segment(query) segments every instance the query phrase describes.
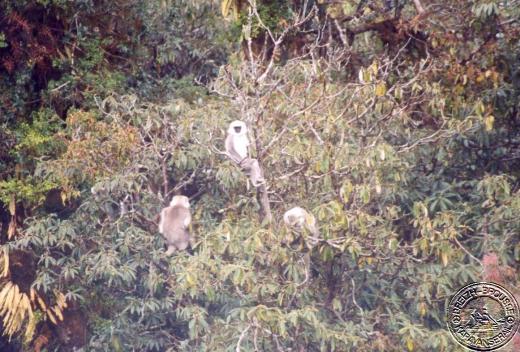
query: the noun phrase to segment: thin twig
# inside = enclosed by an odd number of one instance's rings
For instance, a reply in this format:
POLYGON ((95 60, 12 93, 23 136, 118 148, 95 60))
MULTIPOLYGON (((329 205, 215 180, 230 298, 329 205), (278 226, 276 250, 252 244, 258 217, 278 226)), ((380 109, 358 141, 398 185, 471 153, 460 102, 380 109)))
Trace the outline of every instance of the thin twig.
POLYGON ((454 237, 453 239, 458 246, 471 258, 477 262, 482 266, 484 266, 483 265, 482 261, 477 258, 473 255, 459 242, 457 238, 454 237))
POLYGON ((247 332, 251 327, 251 325, 248 325, 242 332, 237 343, 237 346, 235 350, 236 352, 240 352, 241 350, 241 345, 242 341, 245 337, 247 332))

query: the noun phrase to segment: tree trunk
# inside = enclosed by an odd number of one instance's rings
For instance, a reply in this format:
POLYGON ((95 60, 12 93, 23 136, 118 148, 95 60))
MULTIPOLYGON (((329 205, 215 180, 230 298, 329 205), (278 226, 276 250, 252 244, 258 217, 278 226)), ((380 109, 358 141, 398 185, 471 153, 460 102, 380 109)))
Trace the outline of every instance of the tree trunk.
POLYGON ((267 191, 265 183, 257 187, 257 199, 260 204, 261 207, 260 212, 260 218, 261 222, 270 223, 272 222, 272 215, 269 200, 267 191))

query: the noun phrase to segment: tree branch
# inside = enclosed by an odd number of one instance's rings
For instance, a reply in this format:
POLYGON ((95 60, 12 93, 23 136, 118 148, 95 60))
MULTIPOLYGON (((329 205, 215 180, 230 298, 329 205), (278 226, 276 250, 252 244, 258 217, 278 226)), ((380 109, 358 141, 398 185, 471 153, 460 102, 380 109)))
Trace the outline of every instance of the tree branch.
POLYGON ((420 1, 421 0, 413 0, 414 5, 418 14, 421 15, 425 13, 425 10, 420 1))

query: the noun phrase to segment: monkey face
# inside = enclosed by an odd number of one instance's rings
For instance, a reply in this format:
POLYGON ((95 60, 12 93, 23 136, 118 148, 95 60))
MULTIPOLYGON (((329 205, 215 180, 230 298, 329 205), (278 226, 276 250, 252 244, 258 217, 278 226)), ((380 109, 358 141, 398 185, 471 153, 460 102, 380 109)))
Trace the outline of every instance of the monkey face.
POLYGON ((247 132, 247 128, 245 123, 241 121, 237 120, 235 120, 229 125, 228 132, 229 134, 240 135, 244 134, 247 132))

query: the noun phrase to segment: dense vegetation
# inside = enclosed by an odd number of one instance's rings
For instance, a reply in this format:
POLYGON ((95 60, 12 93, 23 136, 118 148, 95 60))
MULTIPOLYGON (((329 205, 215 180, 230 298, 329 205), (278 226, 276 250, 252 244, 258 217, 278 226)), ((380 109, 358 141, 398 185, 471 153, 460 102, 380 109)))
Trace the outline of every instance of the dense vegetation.
MULTIPOLYGON (((1 351, 326 351, 461 351, 445 327, 444 314, 448 298, 467 282, 488 280, 504 284, 520 299, 520 2, 516 0, 446 0, 440 1, 394 0, 289 1, 277 0, 166 0, 162 1, 8 0, 0 4, 0 312, 4 335, 0 343, 1 351), (167 257, 157 229, 157 215, 175 193, 191 197, 195 248, 167 257), (245 120, 251 129, 252 153, 264 169, 270 210, 237 166, 223 155, 225 132, 230 121, 245 120), (304 236, 292 236, 281 222, 283 212, 296 205, 306 208, 317 218, 321 238, 313 247, 304 236)), ((503 351, 520 351, 519 335, 503 351)))

